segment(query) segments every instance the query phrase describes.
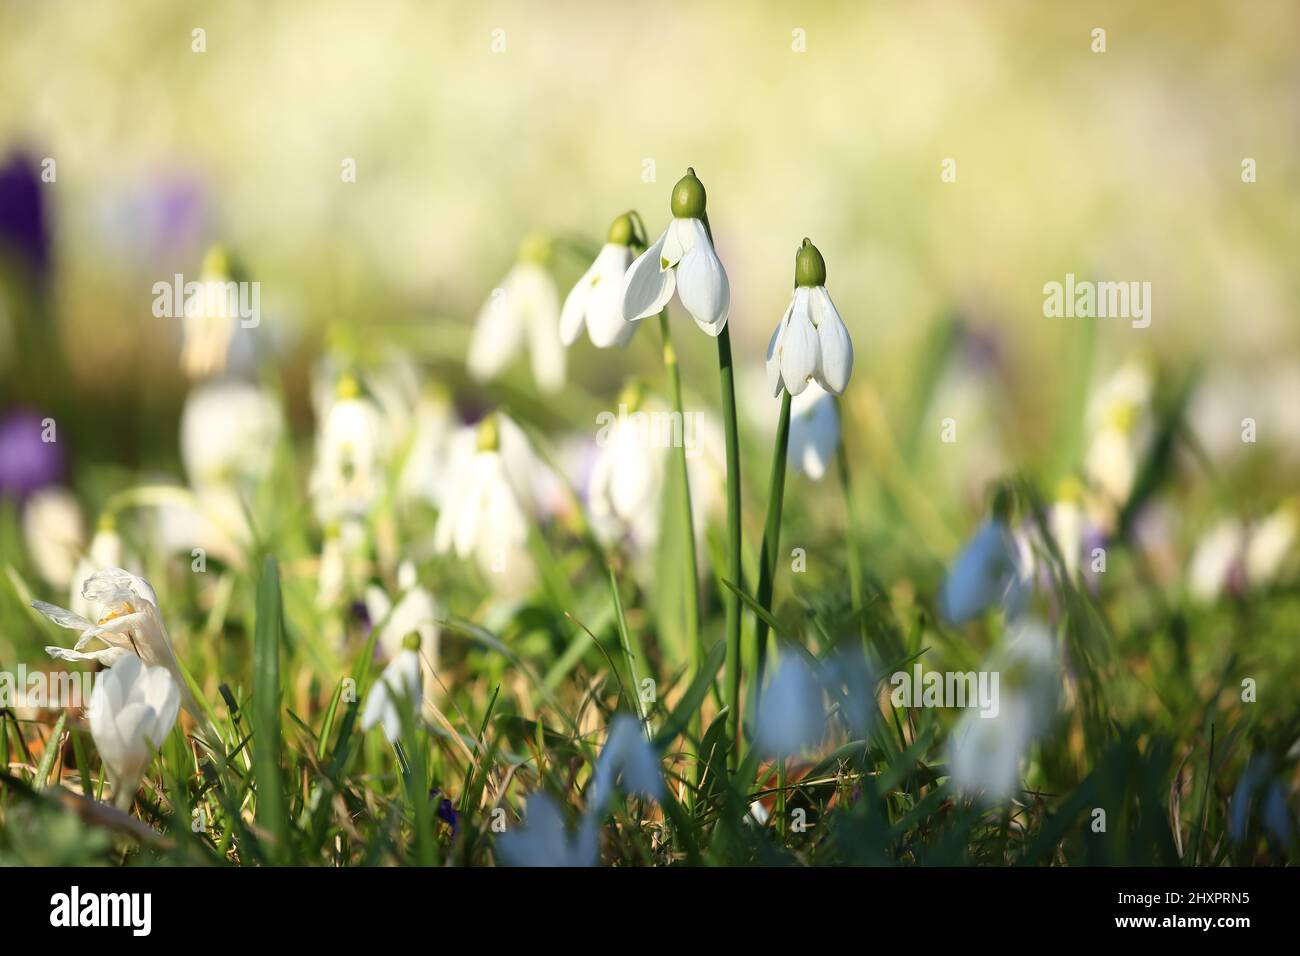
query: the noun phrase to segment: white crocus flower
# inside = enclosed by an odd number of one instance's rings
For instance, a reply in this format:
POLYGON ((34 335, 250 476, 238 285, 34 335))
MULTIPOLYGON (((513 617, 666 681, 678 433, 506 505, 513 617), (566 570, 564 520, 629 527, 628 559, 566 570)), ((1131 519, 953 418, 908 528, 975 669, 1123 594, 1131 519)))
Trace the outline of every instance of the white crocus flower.
POLYGON ((208 719, 199 708, 185 681, 161 615, 154 590, 147 581, 120 568, 113 568, 90 575, 81 592, 94 612, 87 617, 42 601, 33 602, 33 607, 61 627, 81 632, 72 650, 56 646, 47 646, 44 650, 54 658, 69 661, 92 660, 111 667, 134 655, 148 665, 164 667, 178 685, 183 707, 205 725, 208 719), (101 648, 86 650, 92 642, 102 644, 101 648))
POLYGON ((101 517, 99 526, 86 553, 79 561, 71 583, 69 595, 69 610, 82 617, 88 617, 95 613, 89 602, 83 595, 82 590, 85 584, 94 573, 122 566, 125 562, 123 542, 111 517, 106 515, 101 517))
POLYGON ((533 235, 524 241, 519 259, 480 309, 470 341, 467 364, 470 375, 479 381, 488 381, 496 377, 516 359, 526 344, 535 381, 542 391, 556 391, 565 381, 565 353, 560 338, 560 304, 554 281, 545 267, 550 255, 549 241, 533 235))
POLYGON ((419 713, 421 708, 423 680, 420 650, 421 640, 419 633, 413 632, 403 638, 401 649, 391 660, 372 689, 364 705, 361 721, 363 732, 381 723, 386 738, 391 744, 400 741, 402 734, 403 700, 413 716, 419 713))
POLYGON ((783 388, 793 396, 801 394, 811 380, 826 390, 838 395, 846 388, 852 370, 853 354, 851 339, 825 287, 826 271, 824 260, 817 249, 806 237, 796 255, 796 285, 790 304, 770 340, 767 355, 767 375, 773 395, 779 395, 783 388))
POLYGON ((1032 743, 1046 731, 1054 714, 1061 682, 1054 639, 1043 623, 1027 619, 1013 634, 1004 649, 986 668, 998 675, 994 714, 974 706, 966 710, 955 726, 949 741, 949 771, 956 788, 989 803, 1000 803, 1011 797, 1019 787, 1021 765, 1032 743))
POLYGON ((599 348, 626 347, 638 325, 624 321, 622 305, 622 288, 624 276, 635 257, 631 245, 634 235, 631 217, 625 213, 611 225, 606 243, 602 247, 593 263, 576 283, 564 301, 560 322, 560 337, 565 346, 573 345, 584 326, 592 343, 599 348))
POLYGON ((788 443, 787 461, 800 473, 815 481, 820 481, 824 476, 839 446, 840 440, 840 419, 834 396, 813 381, 797 396, 792 399, 788 443))
POLYGON ((231 380, 201 385, 192 389, 186 399, 180 424, 180 451, 186 474, 194 486, 227 485, 236 480, 256 479, 265 474, 282 427, 279 404, 267 390, 239 381, 231 380))
POLYGON ((525 826, 502 833, 496 840, 496 851, 505 865, 520 867, 595 867, 599 859, 599 836, 594 816, 588 814, 583 817, 576 838, 570 838, 559 806, 545 793, 533 793, 527 799, 525 810, 525 826))
POLYGON ((361 518, 367 514, 379 495, 383 483, 382 467, 385 449, 381 416, 374 402, 362 394, 356 378, 346 375, 338 383, 335 399, 328 409, 317 440, 317 461, 311 480, 311 489, 320 521, 328 522, 347 517, 361 518))
POLYGON ((123 809, 128 807, 154 752, 160 748, 175 724, 181 700, 181 689, 167 668, 148 666, 135 656, 129 654, 99 677, 91 696, 88 714, 92 736, 113 784, 116 804, 123 809))
POLYGON ((504 432, 515 425, 498 413, 484 419, 473 433, 474 445, 467 449, 462 441, 453 457, 452 471, 454 478, 438 517, 434 532, 434 548, 439 554, 453 552, 463 558, 474 558, 483 572, 499 583, 498 590, 519 594, 531 586, 534 570, 527 548, 530 517, 536 508, 533 496, 525 484, 529 476, 519 472, 512 461, 511 442, 504 432))
POLYGON ((1000 603, 1011 617, 1018 611, 1025 595, 1026 573, 1020 545, 1003 519, 993 518, 983 523, 955 559, 942 585, 939 597, 940 614, 951 624, 958 625, 978 615, 992 605, 1000 603))
POLYGON ((85 543, 84 523, 81 509, 75 497, 65 489, 57 487, 47 487, 33 494, 24 505, 22 520, 24 541, 29 555, 36 570, 42 578, 55 588, 64 589, 69 587, 85 543))
POLYGON ((715 252, 709 230, 705 224, 706 196, 704 188, 691 168, 674 188, 671 203, 672 220, 661 236, 632 263, 622 282, 622 312, 624 320, 633 323, 663 311, 676 291, 683 306, 706 334, 717 337, 726 325, 730 306, 730 291, 726 272, 715 252))

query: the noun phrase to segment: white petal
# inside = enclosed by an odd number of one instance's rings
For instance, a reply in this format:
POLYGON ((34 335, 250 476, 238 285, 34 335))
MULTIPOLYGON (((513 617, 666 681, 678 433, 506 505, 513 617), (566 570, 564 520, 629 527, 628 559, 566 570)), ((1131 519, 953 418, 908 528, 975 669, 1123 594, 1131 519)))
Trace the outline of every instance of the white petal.
POLYGON ((631 322, 656 314, 662 310, 671 298, 675 287, 675 278, 673 270, 661 267, 661 257, 668 233, 667 229, 664 234, 632 263, 623 279, 622 290, 622 312, 625 320, 631 322))
POLYGON ((792 295, 791 301, 773 333, 767 351, 766 368, 768 384, 772 391, 773 396, 779 396, 783 385, 780 366, 780 350, 782 335, 789 321, 794 306, 794 296, 792 295))
POLYGON ((517 303, 527 336, 533 375, 536 382, 543 391, 554 391, 563 386, 565 380, 566 354, 560 338, 560 307, 553 279, 543 267, 529 263, 517 266, 516 291, 517 303))
POLYGON ((816 324, 819 341, 819 364, 817 374, 819 385, 836 394, 842 394, 849 381, 853 363, 853 348, 848 332, 832 302, 826 289, 820 286, 811 290, 809 297, 812 317, 816 324))
POLYGON ((678 294, 682 304, 692 316, 701 330, 714 337, 721 333, 729 314, 730 302, 729 283, 724 269, 714 250, 701 220, 686 220, 694 234, 694 244, 684 254, 676 269, 678 294))
POLYGON ((572 346, 576 341, 583 327, 593 284, 599 278, 598 269, 600 262, 599 258, 587 269, 575 284, 566 297, 562 308, 559 328, 561 340, 565 346, 572 346))
POLYGON ((66 609, 41 601, 33 601, 32 607, 61 627, 76 630, 84 630, 93 626, 91 622, 80 616, 66 609))
POLYGON ((467 369, 477 381, 486 381, 496 377, 520 352, 524 339, 523 324, 515 305, 511 288, 513 269, 499 288, 494 289, 480 310, 471 337, 467 359, 467 369))
POLYGON ((592 343, 599 348, 607 348, 614 345, 625 346, 637 329, 637 324, 624 319, 622 307, 622 288, 623 278, 632 260, 631 250, 625 246, 607 244, 593 267, 595 271, 587 304, 587 330, 592 343))
POLYGON ((796 292, 791 314, 780 344, 780 368, 785 387, 793 397, 804 390, 818 363, 819 341, 809 315, 807 290, 801 287, 796 292))

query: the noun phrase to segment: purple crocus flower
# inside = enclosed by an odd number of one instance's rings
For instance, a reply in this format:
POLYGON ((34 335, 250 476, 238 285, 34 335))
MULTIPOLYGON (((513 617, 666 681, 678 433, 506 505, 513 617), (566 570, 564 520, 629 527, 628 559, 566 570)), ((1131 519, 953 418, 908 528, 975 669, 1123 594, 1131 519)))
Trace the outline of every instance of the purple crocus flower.
POLYGON ((63 476, 65 468, 64 453, 60 443, 43 441, 43 417, 31 409, 18 408, 7 411, 0 419, 0 497, 9 497, 21 500, 38 490, 59 481, 63 476))
POLYGON ((21 153, 14 153, 0 164, 0 255, 14 255, 40 278, 48 273, 50 255, 50 241, 46 211, 38 165, 31 157, 21 153))

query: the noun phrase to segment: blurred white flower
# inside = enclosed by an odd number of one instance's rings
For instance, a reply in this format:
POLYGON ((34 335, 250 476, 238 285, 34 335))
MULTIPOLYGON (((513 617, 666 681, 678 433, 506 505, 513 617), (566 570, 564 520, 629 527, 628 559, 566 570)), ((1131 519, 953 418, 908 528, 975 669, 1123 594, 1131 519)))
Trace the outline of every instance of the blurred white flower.
POLYGON ((631 220, 624 214, 611 227, 609 239, 602 247, 593 263, 576 283, 565 299, 560 319, 560 338, 566 346, 573 345, 584 326, 592 343, 599 348, 626 347, 638 325, 624 320, 622 305, 622 288, 624 276, 634 258, 629 243, 632 237, 631 220))
POLYGON ((334 400, 327 410, 317 438, 317 458, 310 485, 319 518, 324 524, 347 517, 365 517, 377 499, 383 484, 382 467, 386 451, 381 417, 374 401, 361 393, 360 386, 354 377, 346 374, 338 383, 334 400))
POLYGON ((399 480, 399 493, 405 502, 424 501, 435 506, 440 505, 451 477, 448 473, 451 437, 456 425, 452 403, 443 391, 430 387, 423 392, 416 403, 411 438, 404 460, 399 480))
POLYGON ((366 588, 365 605, 371 624, 379 629, 378 645, 386 659, 393 660, 402 650, 404 640, 414 633, 419 636, 419 656, 423 684, 432 689, 436 683, 433 671, 439 659, 440 620, 443 613, 431 592, 419 584, 415 567, 410 561, 403 561, 398 570, 398 593, 395 605, 385 589, 373 584, 366 588))
POLYGON ((1150 407, 1153 385, 1151 374, 1145 364, 1135 360, 1123 365, 1100 387, 1090 402, 1087 414, 1087 423, 1091 438, 1084 460, 1084 471, 1087 479, 1104 493, 1113 512, 1124 506, 1131 493, 1139 464, 1150 442, 1152 433, 1150 407))
POLYGON ((154 752, 161 747, 176 721, 181 700, 181 690, 167 668, 146 666, 139 658, 128 654, 110 669, 99 675, 90 702, 88 714, 92 736, 112 782, 117 805, 121 808, 129 807, 135 791, 154 752))
POLYGON ((1245 545, 1246 531, 1244 524, 1236 519, 1224 519, 1217 523, 1199 540, 1190 558, 1188 570, 1188 588, 1191 595, 1198 600, 1206 603, 1213 602, 1231 586, 1234 574, 1240 573, 1242 557, 1245 545))
POLYGON ((610 724, 607 739, 598 759, 590 788, 588 814, 600 817, 617 784, 628 794, 641 794, 657 800, 663 800, 664 786, 659 757, 647 739, 640 722, 634 715, 623 713, 615 716, 610 724))
POLYGON ((82 511, 75 497, 64 488, 48 487, 34 493, 23 506, 22 527, 27 551, 38 574, 53 587, 64 590, 69 587, 86 541, 82 511))
POLYGON ((587 487, 588 505, 593 526, 599 537, 609 543, 627 533, 642 550, 648 550, 658 540, 666 463, 670 449, 650 439, 646 428, 637 427, 636 412, 645 416, 667 413, 666 407, 653 399, 633 400, 628 415, 615 418, 599 436, 587 487))
POLYGON ((1024 566, 1021 547, 1004 521, 992 517, 983 523, 955 559, 941 587, 939 598, 939 611, 950 624, 958 625, 975 617, 994 604, 1001 604, 1009 617, 1017 614, 1026 595, 1028 571, 1024 566))
POLYGON ((851 339, 825 287, 826 269, 821 253, 805 238, 796 255, 796 283, 791 301, 770 340, 767 352, 767 377, 773 395, 779 395, 783 388, 793 396, 801 394, 811 380, 837 396, 845 390, 852 370, 853 354, 851 339))
POLYGON ((760 694, 755 733, 756 745, 768 754, 795 755, 808 748, 815 747, 823 738, 825 731, 825 714, 822 689, 814 672, 796 651, 783 652, 777 662, 771 681, 760 694))
MULTIPOLYGON (((197 292, 186 296, 184 304, 182 349, 180 359, 181 368, 189 379, 201 379, 225 372, 238 342, 247 352, 252 350, 246 331, 241 335, 242 318, 236 301, 231 301, 231 288, 237 288, 232 277, 230 260, 226 250, 214 246, 205 254, 197 292)), ((240 355, 241 364, 246 364, 248 356, 240 355)))
POLYGON ((264 389, 235 379, 196 386, 188 394, 181 417, 180 434, 180 451, 186 474, 193 485, 227 485, 236 480, 249 480, 259 478, 266 473, 282 428, 280 408, 274 396, 264 389))
POLYGON ((1019 787, 1021 764, 1033 742, 1048 729, 1056 708, 1061 681, 1053 636, 1040 621, 1026 619, 1010 634, 1007 644, 984 668, 999 674, 997 710, 994 716, 984 716, 979 708, 966 709, 953 729, 948 748, 949 770, 953 784, 961 791, 989 803, 999 803, 1011 797, 1019 787))
POLYGON ((1246 579, 1251 587, 1258 587, 1271 583, 1276 579, 1295 543, 1300 524, 1296 502, 1286 502, 1252 528, 1245 556, 1246 579))
POLYGON ((525 826, 502 833, 496 839, 495 848, 502 862, 509 866, 526 867, 592 867, 597 865, 599 858, 599 836, 594 816, 588 814, 583 817, 576 838, 570 839, 560 808, 550 797, 543 793, 535 792, 528 797, 525 807, 525 826))
POLYGON ((496 377, 519 356, 526 343, 535 382, 542 391, 555 391, 564 384, 566 359, 560 336, 560 305, 554 281, 543 264, 549 257, 549 242, 539 237, 529 237, 521 250, 520 258, 480 309, 470 341, 467 364, 471 376, 479 381, 488 381, 496 377))
POLYGON ((1250 590, 1265 587, 1277 579, 1294 545, 1300 527, 1294 502, 1286 502, 1260 521, 1250 525, 1236 518, 1221 519, 1200 539, 1194 549, 1188 565, 1188 591, 1192 597, 1204 603, 1210 603, 1229 593, 1240 596, 1250 590))
POLYGON ((202 723, 207 724, 207 717, 199 708, 185 681, 161 615, 154 590, 147 581, 118 567, 93 573, 83 586, 83 595, 94 612, 87 618, 43 601, 35 601, 32 606, 59 626, 81 632, 73 650, 48 645, 44 650, 54 658, 69 661, 94 660, 106 666, 116 666, 128 657, 136 656, 146 664, 165 668, 177 684, 183 707, 202 723), (93 642, 103 645, 100 649, 85 650, 93 642))
POLYGON ((798 472, 817 482, 823 478, 839 446, 840 440, 840 419, 834 396, 825 390, 815 381, 811 381, 803 391, 792 399, 787 460, 798 472))
POLYGON ((631 264, 623 280, 621 294, 623 319, 632 323, 657 314, 667 305, 676 290, 682 305, 706 334, 715 337, 724 329, 729 314, 730 296, 728 279, 702 218, 705 214, 705 190, 692 169, 674 188, 671 206, 674 217, 662 235, 631 264))
POLYGON ((421 636, 414 631, 402 639, 401 649, 392 658, 372 688, 363 708, 361 722, 362 730, 366 731, 381 723, 386 738, 391 744, 401 740, 403 703, 409 707, 412 718, 421 712, 423 679, 420 650, 421 636))

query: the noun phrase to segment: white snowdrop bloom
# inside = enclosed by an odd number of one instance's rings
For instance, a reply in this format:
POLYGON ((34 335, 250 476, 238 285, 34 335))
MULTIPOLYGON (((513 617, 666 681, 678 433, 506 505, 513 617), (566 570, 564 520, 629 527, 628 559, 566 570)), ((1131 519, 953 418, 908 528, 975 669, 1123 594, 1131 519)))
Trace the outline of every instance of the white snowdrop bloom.
POLYGON ((100 674, 92 693, 88 712, 91 734, 113 784, 115 801, 120 808, 129 807, 137 787, 155 751, 161 747, 175 724, 181 701, 181 690, 167 668, 148 666, 135 656, 128 654, 109 670, 100 674))
POLYGON ((622 281, 622 314, 625 321, 633 323, 661 312, 676 292, 682 304, 701 330, 713 337, 719 336, 726 324, 730 307, 730 293, 727 275, 716 253, 704 219, 706 215, 706 192, 691 168, 674 187, 671 202, 672 220, 661 236, 633 261, 622 281))
POLYGON ((232 358, 232 351, 251 349, 251 344, 241 332, 243 298, 257 293, 256 283, 247 284, 247 292, 232 278, 232 265, 228 253, 220 247, 213 247, 205 256, 197 291, 186 293, 182 323, 183 335, 180 364, 187 377, 198 380, 225 372, 232 358))
POLYGON ((338 607, 345 597, 353 593, 357 593, 367 559, 367 534, 364 526, 358 519, 345 519, 340 522, 328 525, 324 533, 317 579, 317 607, 323 610, 338 607))
POLYGON ((81 632, 72 650, 56 646, 47 646, 44 650, 54 658, 69 661, 94 660, 106 666, 115 666, 133 655, 152 667, 161 666, 169 672, 179 688, 182 706, 203 724, 207 719, 190 692, 182 673, 159 609, 155 592, 148 582, 119 567, 93 573, 85 583, 82 593, 94 612, 87 618, 43 601, 35 601, 32 606, 59 626, 81 632), (101 644, 101 648, 86 650, 92 643, 101 644))
POLYGON ((799 394, 792 399, 791 404, 787 459, 797 472, 817 482, 823 478, 840 444, 840 419, 834 396, 813 381, 799 394))
POLYGON ((61 590, 69 587, 81 553, 85 545, 85 533, 82 511, 75 497, 65 489, 57 487, 47 487, 33 494, 24 505, 22 517, 23 536, 27 551, 38 574, 52 586, 61 590))
POLYGON ((237 479, 256 479, 266 473, 282 428, 282 420, 278 403, 267 390, 239 381, 232 380, 199 385, 192 389, 186 399, 180 426, 180 451, 186 474, 193 485, 228 484, 237 479))
POLYGON ((967 708, 953 729, 948 748, 949 770, 953 784, 961 791, 991 804, 1006 801, 1019 789, 1021 766, 1032 743, 1048 729, 1055 711, 1061 681, 1053 636, 1041 622, 1025 619, 1009 637, 1007 644, 984 668, 998 675, 994 712, 975 707, 967 708))
POLYGON ((1216 524, 1199 540, 1192 553, 1188 567, 1188 590, 1192 597, 1204 603, 1210 603, 1218 599, 1233 583, 1233 575, 1241 573, 1246 544, 1246 528, 1238 519, 1224 519, 1216 524))
POLYGON ((94 614, 94 610, 82 593, 85 583, 94 573, 122 566, 125 562, 123 541, 111 518, 103 517, 86 553, 78 562, 69 590, 69 610, 82 617, 88 617, 94 614))
POLYGON ((357 380, 350 375, 339 380, 335 399, 328 409, 317 439, 317 459, 311 482, 311 489, 320 521, 327 522, 347 517, 365 517, 380 493, 383 481, 382 467, 386 450, 381 417, 374 401, 362 394, 357 380))
POLYGON ((634 258, 631 244, 635 236, 631 216, 623 214, 611 225, 607 239, 592 264, 575 284, 564 301, 560 319, 560 336, 564 345, 573 346, 584 326, 592 343, 599 348, 626 347, 638 325, 624 320, 622 304, 623 279, 634 258))
POLYGON ((589 792, 588 813, 598 818, 603 812, 616 787, 620 785, 626 794, 639 794, 661 801, 664 795, 664 785, 659 757, 648 740, 640 722, 634 715, 624 713, 615 716, 610 724, 607 738, 596 764, 589 792))
POLYGON ((658 540, 665 469, 670 449, 653 430, 652 423, 666 420, 667 408, 653 399, 641 399, 639 389, 628 389, 620 397, 620 414, 601 427, 597 434, 597 448, 587 486, 588 505, 593 526, 602 539, 611 542, 625 533, 641 546, 649 546, 658 540))
POLYGON ((770 339, 767 355, 767 370, 769 385, 774 395, 779 395, 783 388, 793 396, 801 394, 812 380, 824 389, 838 395, 847 387, 853 364, 853 351, 850 337, 825 287, 826 271, 824 260, 817 248, 806 237, 796 255, 796 284, 790 304, 770 339))
POLYGON ((1069 479, 1062 482, 1056 500, 1051 507, 1048 517, 1049 529, 1060 553, 1067 574, 1072 578, 1078 577, 1079 561, 1082 553, 1085 519, 1081 501, 1082 490, 1077 481, 1069 479))
POLYGON ((821 687, 813 670, 795 651, 781 654, 769 685, 760 694, 755 733, 756 744, 767 754, 795 755, 818 744, 825 734, 825 712, 821 687))
POLYGON ((1010 615, 1019 610, 1027 575, 1024 567, 1021 546, 1003 519, 993 518, 982 524, 955 559, 941 587, 939 598, 939 610, 945 620, 954 625, 959 625, 977 616, 995 604, 1001 604, 1010 615))
POLYGON ((446 393, 431 386, 418 399, 415 407, 410 442, 403 461, 399 482, 399 491, 403 500, 408 502, 424 501, 435 506, 441 504, 450 476, 448 472, 451 439, 456 425, 452 404, 446 393))
POLYGON ((1126 503, 1132 490, 1140 462, 1150 439, 1151 430, 1149 408, 1153 387, 1150 373, 1142 363, 1130 362, 1122 367, 1103 384, 1090 402, 1086 418, 1091 436, 1084 460, 1084 472, 1089 481, 1103 492, 1116 510, 1126 503))
POLYGON ((1246 579, 1253 589, 1273 582, 1278 576, 1284 562, 1294 545, 1300 526, 1300 518, 1294 503, 1287 503, 1277 509, 1252 528, 1245 556, 1246 579))
POLYGON ((565 382, 566 356, 560 337, 560 304, 554 281, 545 266, 550 257, 550 243, 544 237, 532 236, 524 241, 518 260, 480 309, 470 340, 467 367, 472 377, 482 382, 496 378, 527 347, 534 379, 540 390, 551 392, 560 388, 565 382))
POLYGON ((400 651, 393 657, 372 688, 363 708, 361 723, 364 732, 381 723, 386 738, 391 744, 400 741, 402 734, 403 699, 412 716, 418 716, 422 707, 423 672, 420 657, 420 634, 412 632, 404 637, 400 651))
POLYGON ((454 477, 435 526, 434 547, 437 553, 453 553, 463 558, 473 558, 498 591, 519 593, 530 588, 535 572, 527 547, 529 526, 534 504, 526 485, 527 476, 516 476, 508 463, 502 416, 495 414, 484 419, 476 430, 473 451, 462 449, 454 456, 452 471, 454 477))
POLYGON ((599 836, 595 819, 591 814, 584 815, 575 838, 570 838, 559 806, 546 794, 535 792, 528 797, 525 808, 525 823, 523 827, 510 829, 496 837, 495 848, 502 862, 509 866, 524 867, 595 867, 599 860, 599 836))
POLYGON ((415 567, 411 562, 405 561, 398 567, 398 590, 396 604, 383 588, 373 584, 367 587, 365 594, 366 611, 373 626, 379 628, 378 645, 386 659, 391 660, 401 653, 406 639, 413 634, 419 637, 419 655, 423 685, 431 689, 437 685, 433 670, 437 665, 439 650, 440 628, 438 623, 443 617, 442 611, 432 593, 419 584, 415 567))

